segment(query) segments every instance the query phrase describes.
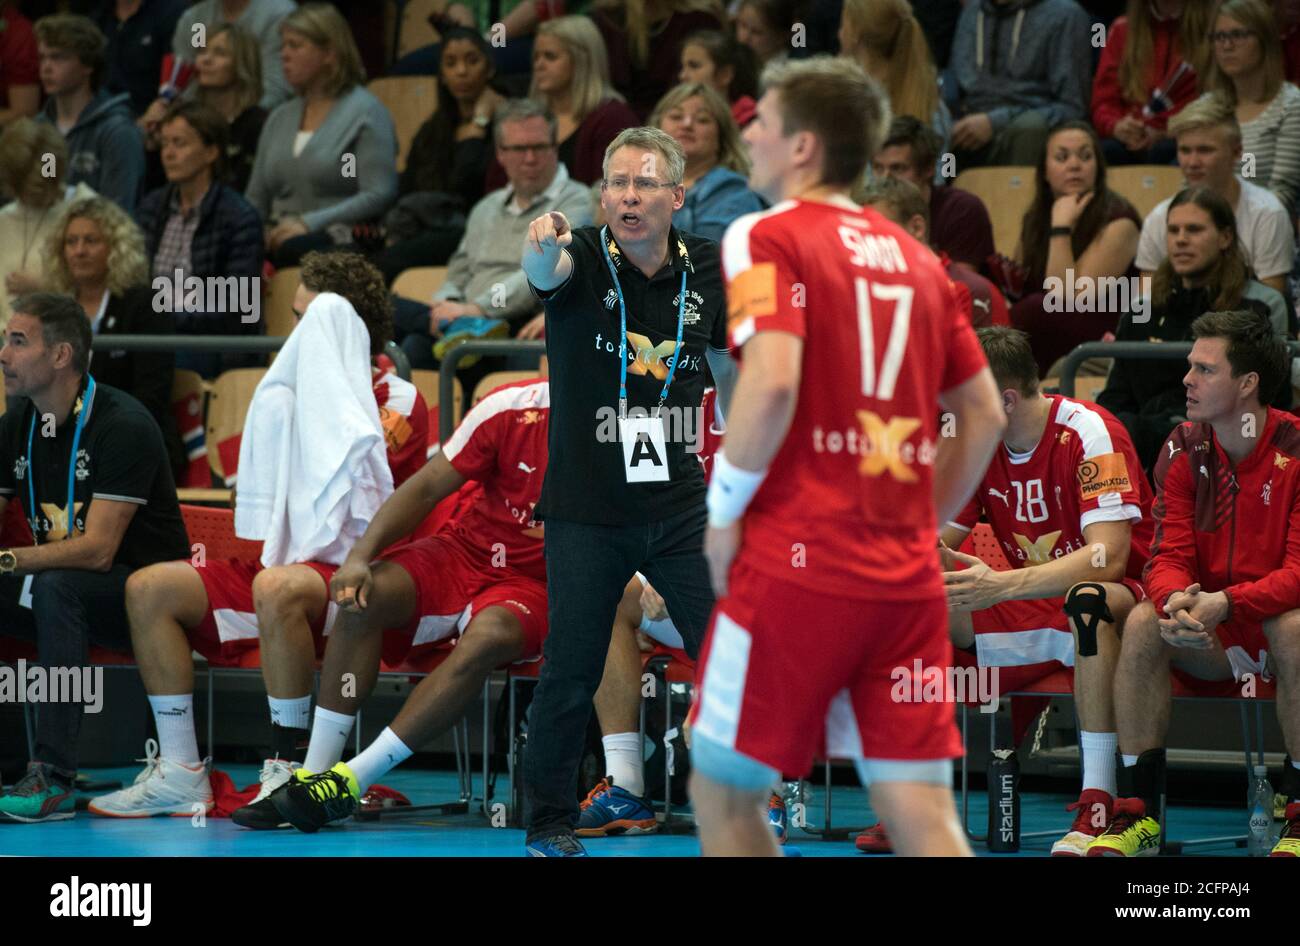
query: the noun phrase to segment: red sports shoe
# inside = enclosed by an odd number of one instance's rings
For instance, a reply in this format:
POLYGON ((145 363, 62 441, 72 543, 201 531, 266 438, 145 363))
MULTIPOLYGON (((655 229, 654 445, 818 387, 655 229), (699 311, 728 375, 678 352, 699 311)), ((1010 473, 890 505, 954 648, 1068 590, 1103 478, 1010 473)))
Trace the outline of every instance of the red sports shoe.
POLYGON ((882 822, 878 823, 868 828, 857 837, 855 844, 858 850, 865 853, 893 853, 892 845, 882 822))
POLYGON ((1067 806, 1066 811, 1077 811, 1072 827, 1065 836, 1053 844, 1051 857, 1087 857, 1087 848, 1092 841, 1106 831, 1114 811, 1114 799, 1110 794, 1098 789, 1087 789, 1082 792, 1078 801, 1067 806))

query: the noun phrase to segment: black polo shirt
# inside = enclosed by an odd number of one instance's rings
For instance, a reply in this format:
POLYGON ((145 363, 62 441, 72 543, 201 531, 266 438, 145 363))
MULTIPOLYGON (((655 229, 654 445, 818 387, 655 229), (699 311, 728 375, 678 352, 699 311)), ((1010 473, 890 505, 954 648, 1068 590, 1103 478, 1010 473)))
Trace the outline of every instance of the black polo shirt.
MULTIPOLYGON (((84 533, 86 517, 95 498, 137 504, 138 508, 127 527, 113 562, 133 568, 190 557, 189 541, 181 515, 168 455, 158 425, 141 403, 123 391, 97 383, 80 440, 73 485, 76 530, 84 533)), ((0 421, 0 496, 20 502, 39 545, 67 537, 68 468, 78 413, 74 408, 52 436, 43 436, 42 421, 38 416, 32 442, 32 456, 28 456, 28 438, 35 409, 30 400, 24 399, 10 405, 0 421), (32 475, 37 512, 29 509, 28 479, 32 475)), ((79 402, 85 405, 84 388, 79 402)))
POLYGON ((178 20, 189 4, 184 0, 143 0, 138 10, 124 21, 118 21, 113 2, 103 4, 94 16, 96 24, 107 39, 105 87, 112 93, 129 92, 132 108, 137 115, 141 115, 156 98, 161 84, 161 67, 164 57, 172 51, 172 40, 178 20))
MULTIPOLYGON (((563 285, 546 292, 533 290, 544 303, 550 378, 549 461, 536 517, 609 525, 640 524, 663 520, 704 502, 704 479, 696 454, 687 451, 687 436, 672 435, 687 428, 670 424, 667 446, 670 478, 667 482, 627 483, 621 442, 608 436, 619 404, 620 312, 614 285, 600 246, 600 228, 576 228, 568 251, 573 261, 573 273, 563 285)), ((624 295, 627 312, 628 407, 652 412, 659 400, 666 371, 675 355, 680 359, 664 408, 679 418, 699 407, 708 376, 706 348, 727 351, 725 299, 718 243, 671 229, 669 262, 650 279, 625 258, 611 235, 610 251, 624 295), (686 303, 681 352, 674 351, 682 273, 686 275, 686 303)))

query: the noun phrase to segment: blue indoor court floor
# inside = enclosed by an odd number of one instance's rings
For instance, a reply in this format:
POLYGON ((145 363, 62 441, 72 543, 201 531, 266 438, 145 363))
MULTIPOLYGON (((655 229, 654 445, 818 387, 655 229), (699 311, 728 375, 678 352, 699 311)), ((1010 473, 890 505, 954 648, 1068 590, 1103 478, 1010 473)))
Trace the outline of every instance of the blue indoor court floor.
MULTIPOLYGON (((486 818, 474 808, 469 814, 445 816, 427 812, 390 820, 354 822, 308 835, 292 830, 260 832, 241 829, 227 819, 208 818, 202 827, 192 826, 190 818, 108 819, 79 812, 73 820, 41 825, 0 824, 0 856, 198 856, 209 857, 236 856, 443 856, 490 857, 523 855, 523 831, 490 827, 486 818)), ((1021 797, 1024 832, 1051 830, 1054 836, 1024 840, 1019 856, 1046 856, 1052 842, 1067 830, 1072 816, 1063 810, 1073 797, 1032 792, 1021 797)), ((656 857, 697 856, 700 848, 693 834, 591 839, 585 845, 592 856, 656 857)), ((1172 839, 1245 834, 1246 812, 1243 808, 1173 807, 1171 814, 1172 839)), ((401 768, 385 777, 382 783, 406 794, 414 804, 445 801, 456 796, 455 773, 401 768)), ((834 788, 834 822, 838 825, 864 825, 872 823, 862 790, 847 786, 834 788)), ((863 857, 850 841, 824 842, 793 827, 789 844, 805 857, 863 857)), ((258 768, 250 765, 222 766, 240 787, 256 782, 258 768)), ((987 801, 982 790, 972 794, 971 824, 983 834, 987 801)), ((132 781, 139 768, 87 770, 88 777, 132 781)), ((819 790, 814 789, 809 799, 809 821, 821 822, 823 800, 819 790)), ((1223 856, 1245 855, 1244 848, 1217 846, 1188 853, 1223 856)), ((505 778, 497 782, 498 797, 505 797, 505 778)), ((976 853, 992 857, 977 843, 976 853)))

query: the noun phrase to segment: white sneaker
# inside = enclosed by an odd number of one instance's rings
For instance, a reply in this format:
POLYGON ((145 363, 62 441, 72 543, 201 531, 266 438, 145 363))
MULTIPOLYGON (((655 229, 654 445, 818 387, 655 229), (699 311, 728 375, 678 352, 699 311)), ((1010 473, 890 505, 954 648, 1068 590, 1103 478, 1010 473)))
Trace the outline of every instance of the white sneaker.
POLYGON ((277 789, 290 781, 295 771, 302 767, 300 763, 277 758, 265 760, 259 776, 260 787, 257 795, 249 804, 256 804, 267 798, 277 789))
POLYGON ((95 799, 87 807, 91 813, 107 817, 138 818, 165 815, 188 817, 201 811, 207 814, 214 806, 209 777, 210 760, 205 760, 197 769, 157 757, 158 743, 151 738, 146 744, 146 758, 141 760, 147 765, 129 787, 95 799))

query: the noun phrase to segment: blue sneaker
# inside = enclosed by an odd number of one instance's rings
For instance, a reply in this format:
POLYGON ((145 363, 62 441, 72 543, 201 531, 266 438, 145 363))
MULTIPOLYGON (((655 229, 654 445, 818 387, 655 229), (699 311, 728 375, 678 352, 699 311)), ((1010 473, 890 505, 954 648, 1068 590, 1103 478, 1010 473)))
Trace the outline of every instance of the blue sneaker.
POLYGON ((787 809, 783 798, 774 792, 770 796, 768 810, 768 820, 775 834, 778 843, 784 845, 787 839, 788 827, 787 809))
MULTIPOLYGON (((501 339, 509 337, 509 328, 507 320, 482 316, 461 316, 450 322, 444 329, 441 336, 433 347, 433 354, 440 362, 445 358, 448 351, 464 342, 482 340, 501 339)), ((467 356, 458 363, 458 368, 468 368, 478 361, 480 356, 467 356)))
POLYGON ((581 837, 598 837, 628 834, 644 834, 656 832, 658 826, 655 813, 647 801, 614 784, 608 776, 598 782, 581 805, 580 816, 576 833, 581 837))
POLYGON ((563 832, 556 834, 540 837, 526 843, 526 853, 533 857, 588 857, 587 853, 582 845, 573 834, 563 832))

